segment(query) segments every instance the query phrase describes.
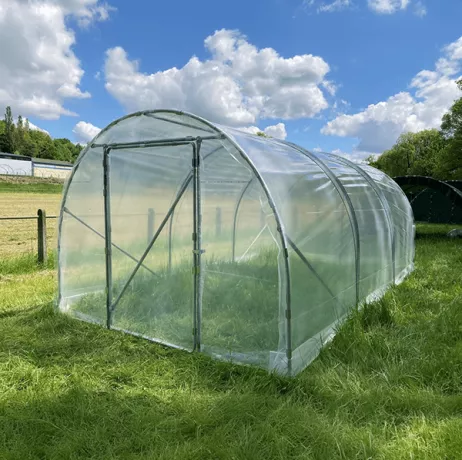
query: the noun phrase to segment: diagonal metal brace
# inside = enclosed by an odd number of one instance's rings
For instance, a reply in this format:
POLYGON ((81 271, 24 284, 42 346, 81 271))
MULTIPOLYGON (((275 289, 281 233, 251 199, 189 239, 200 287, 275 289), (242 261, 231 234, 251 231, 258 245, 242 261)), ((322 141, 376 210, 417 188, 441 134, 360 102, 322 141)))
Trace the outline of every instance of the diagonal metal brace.
MULTIPOLYGON (((84 221, 73 213, 66 207, 64 207, 63 211, 65 212, 75 219, 87 228, 97 235, 103 239, 105 238, 104 235, 99 232, 84 221)), ((121 252, 128 257, 133 261, 138 263, 140 261, 137 259, 129 253, 116 244, 112 242, 112 246, 119 250, 121 252)), ((159 276, 153 271, 148 267, 146 265, 142 264, 143 268, 144 268, 148 271, 155 276, 159 276)))
POLYGON ((337 298, 329 287, 317 272, 313 266, 306 258, 300 250, 292 240, 286 235, 286 238, 289 244, 294 251, 301 260, 313 274, 316 278, 322 285, 330 295, 337 303, 343 309, 343 305, 337 298))
POLYGON ((129 285, 139 269, 143 263, 154 244, 157 239, 171 216, 174 212, 175 208, 185 192, 188 186, 192 179, 191 176, 183 185, 177 194, 177 195, 170 208, 150 242, 137 264, 116 300, 112 303, 111 310, 114 311, 119 302, 126 291, 129 285))

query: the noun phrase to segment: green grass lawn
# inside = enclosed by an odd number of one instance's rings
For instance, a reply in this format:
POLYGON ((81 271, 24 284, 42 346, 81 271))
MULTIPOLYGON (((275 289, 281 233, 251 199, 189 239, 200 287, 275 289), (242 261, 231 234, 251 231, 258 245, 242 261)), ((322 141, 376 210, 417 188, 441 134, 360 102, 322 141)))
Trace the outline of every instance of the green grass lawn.
POLYGON ((450 226, 418 226, 416 270, 403 284, 389 291, 383 300, 353 315, 336 337, 311 366, 294 379, 284 379, 256 369, 217 362, 203 355, 168 349, 144 340, 74 320, 53 310, 56 282, 52 262, 42 270, 35 269, 33 256, 0 261, 0 459, 266 459, 460 459, 462 450, 462 248, 462 241, 444 238, 450 226))

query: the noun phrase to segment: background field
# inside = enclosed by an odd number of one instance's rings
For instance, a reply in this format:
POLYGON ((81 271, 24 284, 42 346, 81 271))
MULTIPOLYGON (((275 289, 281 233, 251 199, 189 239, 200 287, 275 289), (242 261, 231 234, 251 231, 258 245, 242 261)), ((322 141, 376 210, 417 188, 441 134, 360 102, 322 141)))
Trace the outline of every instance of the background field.
MULTIPOLYGON (((0 217, 29 216, 36 216, 39 208, 44 209, 50 216, 59 214, 62 189, 62 183, 56 180, 46 180, 38 178, 30 178, 24 179, 16 177, 11 178, 5 177, 0 177, 0 217)), ((37 251, 37 220, 0 221, 0 253, 2 257, 8 257, 20 255, 37 251)), ((48 219, 47 224, 47 239, 50 247, 56 246, 56 219, 48 219)))
MULTIPOLYGON (((47 267, 38 270, 32 254, 0 258, 0 459, 265 459, 458 459, 462 450, 462 247, 460 240, 449 240, 444 235, 453 226, 417 225, 416 270, 404 283, 388 292, 384 299, 353 315, 333 341, 311 366, 294 379, 283 379, 256 369, 221 363, 200 355, 168 349, 146 341, 75 320, 54 312, 53 303, 56 292, 56 275, 52 257, 47 267)), ((34 200, 24 196, 23 206, 41 207, 34 200)), ((46 200, 45 196, 37 194, 37 200, 46 200)))

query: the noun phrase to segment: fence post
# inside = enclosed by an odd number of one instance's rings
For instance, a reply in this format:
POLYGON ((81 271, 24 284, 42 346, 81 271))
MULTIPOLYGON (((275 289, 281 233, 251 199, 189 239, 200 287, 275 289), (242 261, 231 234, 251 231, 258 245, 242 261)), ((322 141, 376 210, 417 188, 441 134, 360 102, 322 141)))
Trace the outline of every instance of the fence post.
POLYGON ((38 217, 37 221, 38 225, 37 229, 38 241, 38 264, 45 264, 47 259, 47 252, 46 229, 46 214, 45 210, 38 209, 37 215, 38 217))
POLYGON ((222 211, 221 207, 217 207, 216 210, 216 235, 217 237, 221 236, 222 224, 222 211))
POLYGON ((149 207, 148 212, 147 235, 147 243, 149 244, 151 241, 153 237, 154 233, 155 213, 154 209, 149 207))

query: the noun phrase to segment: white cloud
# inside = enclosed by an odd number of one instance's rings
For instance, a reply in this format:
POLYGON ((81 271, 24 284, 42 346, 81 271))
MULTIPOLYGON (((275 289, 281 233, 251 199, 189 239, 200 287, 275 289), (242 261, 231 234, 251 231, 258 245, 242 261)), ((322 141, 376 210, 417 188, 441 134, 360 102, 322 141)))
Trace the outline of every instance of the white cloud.
POLYGON ((49 135, 50 137, 50 133, 46 130, 37 126, 29 121, 29 129, 43 132, 44 133, 49 135))
POLYGON ((45 119, 57 119, 63 115, 76 115, 64 106, 65 100, 75 98, 79 99, 91 97, 89 93, 81 90, 80 83, 84 72, 79 61, 72 50, 75 40, 74 31, 67 25, 67 19, 74 18, 82 25, 87 25, 96 20, 103 20, 110 8, 106 5, 100 4, 98 0, 10 0, 0 2, 0 43, 3 43, 0 54, 0 112, 8 105, 12 106, 13 113, 25 116, 34 116, 45 119))
POLYGON ((73 129, 73 132, 78 143, 85 144, 91 141, 101 130, 101 129, 89 123, 82 121, 77 123, 73 129))
POLYGON ((278 123, 278 124, 270 126, 264 129, 264 133, 271 137, 284 140, 287 136, 287 134, 284 123, 278 123))
POLYGON ((253 134, 257 134, 258 132, 262 132, 267 135, 271 137, 284 140, 287 136, 286 128, 284 123, 277 123, 279 124, 269 126, 264 129, 263 130, 255 126, 243 127, 236 128, 242 131, 253 134))
POLYGON ((336 94, 338 87, 333 82, 328 80, 324 80, 322 83, 323 88, 332 96, 333 96, 336 94))
POLYGON ((351 0, 334 0, 333 2, 329 3, 325 3, 321 4, 318 8, 318 12, 333 12, 340 11, 347 8, 352 4, 351 0))
POLYGON ((354 150, 350 153, 345 152, 340 149, 335 149, 330 152, 334 155, 336 155, 342 157, 354 163, 361 164, 366 164, 365 159, 372 154, 368 153, 370 152, 366 152, 358 150, 354 150))
POLYGON ((409 6, 410 0, 368 0, 368 7, 374 12, 380 14, 392 14, 401 10, 405 10, 409 6))
POLYGON ((414 12, 417 16, 422 17, 423 17, 427 14, 427 10, 425 6, 421 1, 417 1, 414 6, 414 12))
POLYGON ((116 9, 106 3, 101 3, 100 0, 29 0, 29 3, 43 3, 45 2, 49 4, 55 5, 61 9, 65 15, 72 15, 78 22, 81 27, 88 27, 91 23, 99 21, 106 21, 109 17, 110 12, 116 9))
MULTIPOLYGON (((29 120, 29 129, 32 130, 40 131, 46 134, 50 135, 50 133, 44 129, 41 128, 37 126, 31 122, 29 120)), ((16 118, 14 118, 14 122, 17 126, 18 119, 16 118)), ((26 121, 25 119, 24 119, 23 120, 24 125, 26 121)))
MULTIPOLYGON (((404 11, 412 4, 414 7, 414 12, 417 16, 422 17, 426 15, 427 11, 425 6, 421 0, 364 0, 364 2, 371 11, 378 14, 393 14, 399 11, 404 11)), ((304 0, 303 5, 303 9, 315 9, 317 13, 329 13, 341 11, 348 9, 358 9, 358 2, 354 2, 353 0, 331 0, 328 2, 321 0, 304 0)))
POLYGON ((202 61, 193 56, 182 68, 173 68, 151 74, 140 72, 138 62, 129 59, 125 50, 120 47, 108 49, 105 66, 106 88, 128 111, 161 108, 173 108, 192 112, 216 122, 236 126, 243 126, 256 123, 258 119, 278 119, 311 118, 327 107, 328 104, 320 87, 329 71, 329 66, 322 58, 308 54, 282 58, 273 48, 258 49, 237 31, 223 29, 206 38, 205 45, 211 55, 210 59, 202 61))
POLYGON ((443 115, 461 94, 455 82, 460 74, 460 66, 462 58, 462 37, 443 49, 443 57, 438 60, 433 71, 425 70, 418 73, 411 82, 409 92, 401 92, 392 96, 385 101, 369 105, 364 111, 351 115, 344 114, 327 123, 321 130, 322 134, 346 137, 355 137, 359 139, 358 151, 380 152, 392 146, 402 132, 416 132, 424 129, 439 128, 443 115))

